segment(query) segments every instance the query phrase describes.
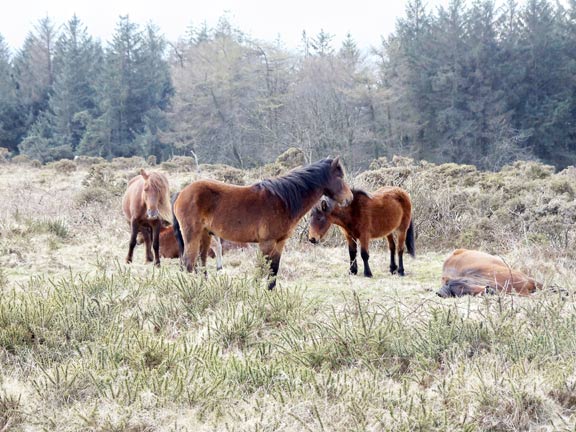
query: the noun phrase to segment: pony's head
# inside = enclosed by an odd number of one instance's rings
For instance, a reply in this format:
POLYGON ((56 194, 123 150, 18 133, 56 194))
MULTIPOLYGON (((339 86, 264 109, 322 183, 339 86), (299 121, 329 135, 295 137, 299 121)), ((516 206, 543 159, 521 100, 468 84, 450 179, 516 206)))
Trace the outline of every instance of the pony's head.
POLYGON ((311 212, 310 224, 308 238, 311 243, 316 244, 322 239, 332 224, 328 217, 336 205, 335 201, 327 197, 322 197, 319 203, 315 205, 311 212))
POLYGON ((146 206, 146 216, 148 219, 155 220, 160 218, 164 220, 170 221, 171 218, 171 214, 168 195, 169 193, 167 181, 164 176, 154 173, 149 174, 143 169, 141 169, 140 174, 144 180, 143 195, 143 200, 146 206))
POLYGON ((454 297, 458 297, 466 295, 493 294, 497 293, 492 287, 488 286, 483 287, 479 285, 475 285, 464 279, 454 279, 446 281, 437 293, 437 295, 443 298, 454 297))
POLYGON ((353 193, 347 184, 344 180, 345 174, 344 168, 338 156, 335 159, 331 160, 330 167, 330 174, 326 186, 324 190, 324 194, 338 203, 343 206, 349 205, 353 199, 353 193))

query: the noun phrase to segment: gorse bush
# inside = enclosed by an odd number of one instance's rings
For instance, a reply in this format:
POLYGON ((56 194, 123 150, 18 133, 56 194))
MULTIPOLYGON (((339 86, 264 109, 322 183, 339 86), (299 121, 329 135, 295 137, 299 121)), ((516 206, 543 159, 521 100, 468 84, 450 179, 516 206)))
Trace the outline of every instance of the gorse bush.
POLYGON ((94 203, 104 204, 104 203, 108 202, 113 195, 107 189, 100 187, 87 187, 79 192, 74 196, 74 201, 78 206, 94 203))
POLYGON ((82 185, 87 188, 95 189, 96 188, 103 189, 115 195, 120 195, 124 193, 128 181, 120 177, 115 169, 114 170, 110 164, 104 163, 106 164, 97 164, 91 166, 87 174, 82 181, 82 185))
POLYGON ((377 169, 362 172, 354 182, 370 191, 382 186, 397 185, 407 189, 413 202, 414 222, 417 230, 419 247, 465 247, 504 251, 509 250, 520 242, 530 242, 542 238, 568 252, 576 244, 576 237, 572 228, 576 222, 576 202, 574 198, 576 179, 565 171, 554 175, 552 167, 535 162, 517 162, 504 168, 499 172, 483 172, 470 165, 417 163, 404 158, 390 163, 381 159, 371 165, 377 169))
POLYGON ((48 168, 52 169, 61 174, 68 175, 77 170, 77 165, 74 161, 67 159, 62 159, 57 161, 51 162, 46 165, 48 168))

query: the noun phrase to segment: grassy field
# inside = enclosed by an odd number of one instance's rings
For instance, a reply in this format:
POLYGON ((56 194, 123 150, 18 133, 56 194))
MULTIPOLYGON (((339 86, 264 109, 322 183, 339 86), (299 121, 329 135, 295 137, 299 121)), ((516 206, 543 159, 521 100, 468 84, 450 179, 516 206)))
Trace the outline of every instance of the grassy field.
MULTIPOLYGON (((283 254, 277 289, 268 293, 257 249, 233 251, 224 256, 224 270, 218 273, 210 260, 207 279, 181 272, 177 260, 163 260, 160 270, 144 264, 144 248, 137 247, 134 265, 124 265, 129 233, 119 205, 126 182, 144 161, 120 160, 111 163, 90 165, 94 161, 64 162, 42 167, 11 163, 0 166, 0 431, 39 430, 78 431, 253 431, 574 430, 576 426, 576 281, 573 215, 576 178, 573 172, 554 174, 541 165, 519 165, 501 173, 479 173, 464 166, 409 166, 401 160, 350 177, 351 183, 369 188, 382 184, 402 184, 413 195, 417 230, 417 259, 405 258, 406 278, 387 274, 388 254, 382 242, 374 242, 371 253, 373 279, 347 275, 347 251, 336 231, 320 247, 306 243, 304 220, 283 254), (444 299, 436 297, 443 259, 457 246, 477 247, 502 254, 509 263, 552 285, 565 287, 565 295, 543 291, 529 298, 510 296, 444 299)), ((245 173, 223 167, 203 167, 203 175, 235 182, 251 181, 283 169, 274 166, 245 173)), ((166 171, 174 192, 198 176, 182 161, 151 168, 166 171)))

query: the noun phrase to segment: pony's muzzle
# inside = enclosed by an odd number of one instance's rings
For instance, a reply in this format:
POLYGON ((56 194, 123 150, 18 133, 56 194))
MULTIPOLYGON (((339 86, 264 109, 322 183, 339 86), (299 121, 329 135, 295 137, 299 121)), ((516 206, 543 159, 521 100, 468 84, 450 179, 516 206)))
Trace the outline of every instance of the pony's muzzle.
POLYGON ((313 244, 317 244, 318 242, 318 240, 314 237, 309 237, 309 241, 313 244))
POLYGON ((159 214, 158 210, 152 210, 148 209, 147 212, 147 218, 153 220, 154 220, 158 219, 159 215, 159 214))
POLYGON ((440 288, 440 289, 436 294, 440 297, 445 298, 454 297, 454 294, 451 289, 448 283, 444 285, 440 288))

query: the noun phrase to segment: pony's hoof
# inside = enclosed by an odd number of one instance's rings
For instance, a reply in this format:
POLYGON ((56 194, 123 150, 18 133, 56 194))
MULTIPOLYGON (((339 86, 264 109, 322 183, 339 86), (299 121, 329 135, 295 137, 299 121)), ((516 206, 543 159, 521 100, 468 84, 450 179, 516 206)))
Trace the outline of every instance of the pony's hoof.
POLYGON ((126 258, 125 260, 126 264, 130 264, 132 263, 132 259, 130 258, 126 258))
POLYGON ((399 270, 398 273, 398 275, 402 277, 406 275, 405 274, 404 270, 399 270))
POLYGON ((373 277, 372 273, 370 272, 366 273, 364 273, 365 278, 366 277, 370 277, 369 278, 373 277))
POLYGON ((357 275, 358 272, 357 269, 353 268, 351 268, 349 272, 349 273, 353 275, 357 275))

